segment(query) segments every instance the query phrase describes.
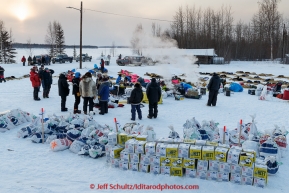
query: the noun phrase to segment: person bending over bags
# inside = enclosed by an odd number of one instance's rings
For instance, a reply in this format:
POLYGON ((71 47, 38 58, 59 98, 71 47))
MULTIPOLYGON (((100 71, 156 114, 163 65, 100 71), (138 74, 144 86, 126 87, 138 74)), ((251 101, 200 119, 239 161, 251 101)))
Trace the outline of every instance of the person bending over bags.
POLYGON ((142 118, 142 112, 140 106, 141 103, 143 99, 143 94, 142 87, 138 81, 136 84, 135 82, 134 89, 132 91, 130 96, 131 110, 132 115, 131 120, 134 121, 135 121, 136 112, 137 110, 139 120, 143 119, 142 118))
POLYGON ((213 73, 213 76, 211 78, 209 83, 207 87, 209 91, 209 96, 207 104, 207 106, 216 106, 218 92, 220 87, 221 81, 219 76, 217 75, 219 74, 213 73))
MULTIPOLYGON (((82 78, 79 85, 79 92, 83 99, 83 110, 84 114, 87 114, 87 107, 89 103, 89 112, 93 111, 93 99, 97 98, 96 97, 96 83, 93 81, 92 76, 90 72, 86 72, 86 73, 82 78)), ((93 114, 95 114, 94 112, 93 114)))

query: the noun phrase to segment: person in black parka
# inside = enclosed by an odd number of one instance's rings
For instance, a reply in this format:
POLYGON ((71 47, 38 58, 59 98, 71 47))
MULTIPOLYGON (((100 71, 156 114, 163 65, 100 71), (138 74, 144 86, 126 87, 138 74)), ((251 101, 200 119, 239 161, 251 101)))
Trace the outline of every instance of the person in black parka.
POLYGON ((217 75, 219 74, 213 73, 213 76, 211 78, 207 87, 209 91, 209 96, 207 104, 207 106, 216 106, 218 92, 220 87, 221 81, 219 76, 217 75))
POLYGON ((78 110, 78 106, 80 103, 81 97, 80 99, 81 95, 80 97, 79 84, 81 79, 80 78, 81 75, 78 71, 77 73, 76 71, 75 76, 72 80, 73 88, 72 94, 75 95, 74 111, 74 114, 79 113, 80 115, 81 111, 82 110, 78 110))
POLYGON ((152 117, 157 118, 158 110, 158 103, 160 100, 162 92, 161 93, 161 88, 158 83, 157 83, 155 78, 152 78, 150 84, 148 84, 146 92, 147 97, 149 101, 149 115, 147 116, 150 120, 152 117))
POLYGON ((42 78, 43 90, 43 98, 49 98, 49 94, 52 83, 52 75, 54 71, 52 69, 52 74, 51 71, 47 68, 46 67, 42 73, 41 80, 42 78))
POLYGON ((130 97, 131 109, 132 116, 131 120, 134 121, 136 121, 135 120, 136 110, 138 114, 138 117, 141 121, 142 117, 142 113, 140 107, 140 105, 143 99, 143 94, 142 87, 138 81, 136 84, 135 82, 134 88, 131 93, 130 97))
POLYGON ((58 83, 59 95, 60 97, 61 95, 61 111, 63 112, 69 110, 65 107, 66 105, 66 98, 69 94, 69 86, 67 80, 66 73, 61 73, 59 77, 58 83))

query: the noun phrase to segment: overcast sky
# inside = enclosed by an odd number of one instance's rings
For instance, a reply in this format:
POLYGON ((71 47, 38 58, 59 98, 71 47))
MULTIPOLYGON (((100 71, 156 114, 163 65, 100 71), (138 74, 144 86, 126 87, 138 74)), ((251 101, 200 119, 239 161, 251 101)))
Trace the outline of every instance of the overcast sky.
MULTIPOLYGON (((258 9, 257 0, 83 0, 83 45, 95 45, 99 46, 112 45, 113 40, 116 45, 124 45, 129 46, 133 32, 137 24, 142 24, 144 28, 149 33, 151 29, 151 25, 154 21, 137 18, 132 18, 105 14, 87 10, 88 9, 119 14, 126 15, 167 20, 172 20, 173 16, 179 7, 188 5, 190 7, 196 6, 204 9, 209 7, 215 10, 219 10, 222 5, 231 6, 235 22, 241 20, 245 22, 249 22, 253 15, 258 9)), ((64 30, 66 45, 79 45, 80 17, 80 12, 73 9, 67 9, 68 5, 80 9, 80 0, 0 0, 0 20, 4 21, 7 30, 12 29, 15 42, 26 43, 30 37, 32 43, 44 43, 48 23, 55 20, 61 23, 64 30)), ((289 18, 289 0, 282 0, 279 5, 279 11, 287 18, 289 18)), ((169 22, 165 22, 155 21, 163 30, 169 28, 169 22)))

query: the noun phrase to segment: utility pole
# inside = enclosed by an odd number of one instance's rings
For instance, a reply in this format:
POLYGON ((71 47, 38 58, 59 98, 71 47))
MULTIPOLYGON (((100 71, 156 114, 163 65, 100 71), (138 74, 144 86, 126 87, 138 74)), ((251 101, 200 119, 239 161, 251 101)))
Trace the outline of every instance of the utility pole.
POLYGON ((80 11, 80 58, 79 63, 80 61, 79 66, 79 68, 82 69, 82 22, 83 6, 82 2, 81 0, 81 5, 80 9, 79 9, 72 7, 65 7, 68 8, 74 9, 80 11))
POLYGON ((286 32, 285 29, 285 25, 284 23, 283 32, 283 36, 282 49, 282 62, 284 65, 285 61, 285 47, 284 49, 285 43, 285 36, 286 32))
POLYGON ((81 1, 80 16, 80 69, 82 69, 82 20, 83 6, 82 1, 81 1))

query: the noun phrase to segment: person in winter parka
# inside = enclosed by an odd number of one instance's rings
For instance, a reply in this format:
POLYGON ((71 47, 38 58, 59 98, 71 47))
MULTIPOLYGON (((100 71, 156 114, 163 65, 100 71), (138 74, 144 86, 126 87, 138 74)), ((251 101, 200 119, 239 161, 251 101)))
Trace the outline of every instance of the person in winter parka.
POLYGON ((104 73, 104 67, 105 63, 103 58, 102 58, 100 63, 101 67, 101 72, 104 73))
POLYGON ((100 113, 98 114, 105 115, 103 114, 108 113, 108 103, 109 93, 109 89, 110 83, 108 81, 108 77, 104 76, 103 79, 103 81, 99 88, 98 92, 98 96, 100 108, 100 113))
POLYGON ((5 69, 4 68, 0 66, 0 83, 2 83, 2 81, 6 82, 5 78, 4 77, 4 73, 5 69))
POLYGON ((220 87, 221 81, 219 76, 217 75, 219 74, 213 73, 213 76, 211 78, 207 87, 209 91, 209 96, 207 104, 207 106, 216 106, 218 92, 220 87))
POLYGON ((33 65, 36 64, 36 56, 33 56, 33 65))
POLYGON ((21 60, 21 61, 23 64, 23 66, 25 66, 26 60, 25 56, 23 56, 21 60))
POLYGON ((38 73, 36 71, 36 67, 32 67, 34 68, 31 68, 30 75, 30 80, 32 84, 32 86, 34 89, 33 93, 33 97, 35 101, 39 101, 41 99, 38 96, 39 89, 40 85, 40 79, 38 73))
POLYGON ((64 72, 59 75, 58 86, 59 96, 61 96, 61 111, 63 112, 69 110, 65 107, 66 105, 66 99, 69 94, 69 85, 67 81, 66 73, 64 72))
POLYGON ((32 59, 30 55, 28 58, 28 66, 32 65, 32 59))
POLYGON ((74 114, 79 113, 80 115, 81 111, 79 109, 78 111, 78 106, 80 103, 80 97, 81 97, 79 89, 79 85, 81 80, 80 78, 81 74, 78 72, 77 71, 74 75, 74 78, 72 79, 73 89, 72 93, 75 97, 74 108, 74 114))
POLYGON ((49 94, 52 83, 52 75, 51 71, 47 68, 46 67, 42 73, 42 77, 43 91, 43 98, 49 98, 49 94))
POLYGON ((136 110, 138 114, 138 117, 141 121, 142 117, 142 112, 140 106, 141 103, 143 99, 143 94, 142 87, 138 81, 136 84, 135 82, 134 89, 132 91, 130 96, 131 110, 132 115, 131 120, 134 121, 136 121, 135 120, 136 110))
POLYGON ((146 92, 148 100, 149 100, 149 115, 147 116, 150 120, 152 117, 157 118, 158 112, 158 103, 160 100, 162 92, 161 93, 161 88, 158 83, 157 83, 155 78, 152 78, 150 84, 148 84, 146 92))
POLYGON ((87 73, 83 76, 81 82, 80 80, 79 89, 80 94, 83 98, 83 110, 84 114, 87 114, 87 107, 89 103, 89 112, 93 111, 93 99, 95 99, 97 95, 96 94, 96 83, 93 81, 92 76, 90 72, 85 72, 87 73))

